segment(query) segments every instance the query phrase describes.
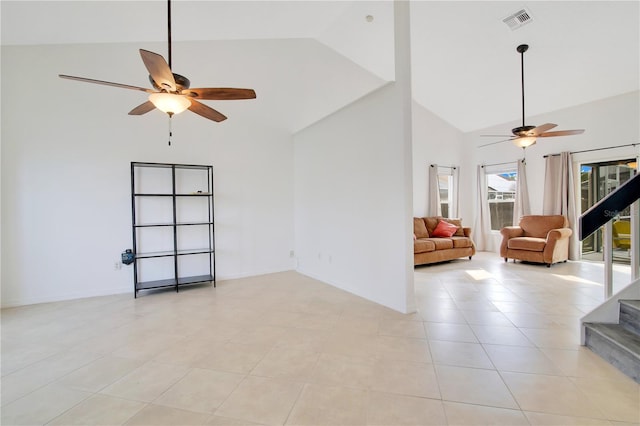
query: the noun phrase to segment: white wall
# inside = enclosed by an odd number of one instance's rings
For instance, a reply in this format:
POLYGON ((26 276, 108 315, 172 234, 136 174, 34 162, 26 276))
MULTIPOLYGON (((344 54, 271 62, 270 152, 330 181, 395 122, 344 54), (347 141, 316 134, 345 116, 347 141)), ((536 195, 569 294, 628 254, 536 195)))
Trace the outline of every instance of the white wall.
MULTIPOLYGON (((493 141, 489 138, 482 138, 477 135, 484 134, 510 134, 510 129, 522 124, 518 122, 512 122, 471 133, 465 135, 465 143, 473 154, 474 162, 473 167, 478 164, 491 164, 514 161, 526 154, 527 176, 532 214, 542 214, 545 164, 544 155, 558 153, 565 151, 573 152, 640 143, 640 91, 633 92, 537 116, 527 117, 526 124, 539 125, 549 122, 559 124, 556 130, 585 129, 585 133, 580 135, 539 139, 536 144, 526 149, 526 152, 508 142, 481 148, 476 146, 493 141)), ((640 152, 640 146, 573 154, 574 162, 614 160, 637 156, 640 152)), ((474 204, 475 196, 475 184, 463 186, 473 191, 465 193, 461 189, 461 196, 474 204)))
POLYGON ((415 311, 415 299, 413 282, 413 249, 411 212, 413 207, 412 188, 412 121, 410 31, 409 25, 410 11, 408 2, 394 2, 394 29, 395 81, 365 96, 295 135, 295 236, 298 271, 398 311, 406 313, 415 311))
MULTIPOLYGON (((431 164, 437 164, 441 166, 461 166, 463 133, 458 130, 422 106, 414 102, 413 107, 413 183, 414 217, 422 217, 428 215, 428 170, 431 164)), ((472 226, 473 222, 467 206, 467 200, 461 199, 461 215, 464 226, 472 226)), ((471 181, 462 178, 466 175, 466 170, 461 168, 461 184, 468 185, 471 181)))
POLYGON ((293 148, 290 134, 262 123, 246 123, 229 113, 229 121, 217 124, 187 112, 173 118, 173 146, 167 146, 168 118, 156 110, 140 118, 125 114, 134 106, 144 101, 143 93, 58 79, 58 72, 105 79, 111 74, 112 81, 144 85, 144 70, 137 56, 137 47, 129 45, 101 45, 99 56, 94 53, 95 45, 82 46, 10 47, 2 48, 2 283, 2 306, 8 306, 132 291, 132 267, 115 270, 114 265, 123 250, 131 246, 130 161, 206 164, 214 165, 218 280, 290 269, 294 261, 288 256, 293 247, 293 148), (119 62, 126 52, 132 51, 131 61, 119 62), (142 81, 128 81, 126 76, 139 74, 142 81))
POLYGON ((298 271, 353 293, 403 312, 407 312, 407 273, 405 244, 408 238, 404 225, 410 213, 404 210, 404 199, 412 193, 404 181, 405 162, 400 134, 402 119, 397 100, 398 90, 395 84, 390 84, 295 135, 295 236, 298 271))

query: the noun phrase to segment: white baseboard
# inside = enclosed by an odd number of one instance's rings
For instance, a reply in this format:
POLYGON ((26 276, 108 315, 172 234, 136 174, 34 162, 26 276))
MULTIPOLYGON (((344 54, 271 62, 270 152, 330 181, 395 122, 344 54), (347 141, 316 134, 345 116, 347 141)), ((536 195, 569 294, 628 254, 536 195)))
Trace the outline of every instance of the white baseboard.
MULTIPOLYGON (((0 308, 8 308, 39 304, 94 297, 106 296, 127 293, 131 293, 133 298, 133 284, 129 285, 130 286, 105 289, 96 289, 89 291, 64 293, 53 295, 41 295, 34 297, 17 298, 2 300, 0 304, 0 308)), ((294 270, 292 268, 284 269, 272 269, 259 271, 243 272, 235 274, 229 274, 216 277, 216 281, 225 281, 270 274, 294 270)))
POLYGON ((107 296, 127 293, 131 293, 133 298, 133 290, 132 286, 123 287, 106 289, 98 289, 86 292, 77 292, 65 293, 57 295, 52 295, 33 297, 9 299, 7 300, 3 299, 0 307, 3 309, 44 303, 48 303, 79 299, 94 297, 107 296))

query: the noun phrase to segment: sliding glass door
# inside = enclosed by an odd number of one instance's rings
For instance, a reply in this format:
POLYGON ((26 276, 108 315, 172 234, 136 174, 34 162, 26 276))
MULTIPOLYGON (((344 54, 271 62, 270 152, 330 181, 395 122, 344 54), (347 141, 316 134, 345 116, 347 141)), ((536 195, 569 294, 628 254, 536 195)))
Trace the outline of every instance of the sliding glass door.
MULTIPOLYGON (((636 173, 637 165, 635 158, 615 161, 591 163, 581 165, 581 212, 583 213, 596 203, 630 179, 636 173)), ((613 242, 614 252, 614 262, 630 263, 629 240, 630 212, 628 208, 618 214, 614 220, 614 238, 613 242)), ((582 258, 586 260, 603 260, 603 250, 602 229, 582 241, 582 258)))

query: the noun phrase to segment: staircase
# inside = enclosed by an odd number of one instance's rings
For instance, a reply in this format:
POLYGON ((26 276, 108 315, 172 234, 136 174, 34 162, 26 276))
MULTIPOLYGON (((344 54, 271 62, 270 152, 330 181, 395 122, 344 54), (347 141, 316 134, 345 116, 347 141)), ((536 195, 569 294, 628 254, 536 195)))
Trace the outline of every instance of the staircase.
POLYGON ((636 173, 634 177, 599 201, 579 218, 579 240, 583 240, 604 225, 603 240, 604 266, 605 273, 604 282, 604 302, 581 318, 581 342, 635 381, 640 384, 640 173, 636 173), (612 222, 618 214, 630 206, 631 238, 631 283, 614 295, 613 288, 612 222))
POLYGON ((585 345, 638 383, 640 383, 640 300, 619 300, 619 324, 599 323, 588 322, 583 324, 585 333, 585 345))

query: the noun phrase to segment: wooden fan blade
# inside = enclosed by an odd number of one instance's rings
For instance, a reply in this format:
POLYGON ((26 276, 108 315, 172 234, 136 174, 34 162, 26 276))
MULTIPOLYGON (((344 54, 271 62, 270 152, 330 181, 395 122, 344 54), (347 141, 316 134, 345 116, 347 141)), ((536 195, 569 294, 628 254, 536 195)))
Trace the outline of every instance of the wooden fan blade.
POLYGON ((143 91, 149 93, 153 93, 154 91, 150 89, 134 86, 117 83, 105 81, 86 78, 67 75, 59 74, 60 78, 68 79, 83 82, 98 84, 127 89, 143 91))
POLYGON ((511 135, 480 135, 480 137, 505 137, 503 138, 514 137, 511 135))
POLYGON ((532 136, 536 136, 541 134, 553 128, 557 127, 557 124, 549 123, 547 123, 536 127, 528 133, 532 133, 532 136))
POLYGON ((148 101, 131 110, 128 114, 131 115, 142 115, 155 109, 156 108, 154 104, 150 101, 148 101))
POLYGON ((176 92, 176 83, 172 72, 166 61, 161 55, 142 49, 139 50, 145 66, 152 78, 159 87, 172 92, 176 92))
POLYGON ((479 145, 478 148, 493 145, 500 143, 511 141, 517 138, 513 137, 512 138, 498 141, 489 143, 487 144, 479 145))
POLYGON ((182 94, 199 99, 208 100, 233 100, 252 99, 256 98, 256 94, 253 89, 231 88, 192 88, 183 90, 182 94))
POLYGON ((214 121, 219 122, 223 121, 227 119, 227 117, 210 107, 199 102, 194 99, 190 99, 191 105, 188 109, 193 112, 206 118, 214 121))
POLYGON ((576 135, 584 133, 584 129, 578 129, 574 130, 566 130, 560 131, 546 132, 539 135, 536 136, 538 137, 552 137, 561 136, 576 135))

